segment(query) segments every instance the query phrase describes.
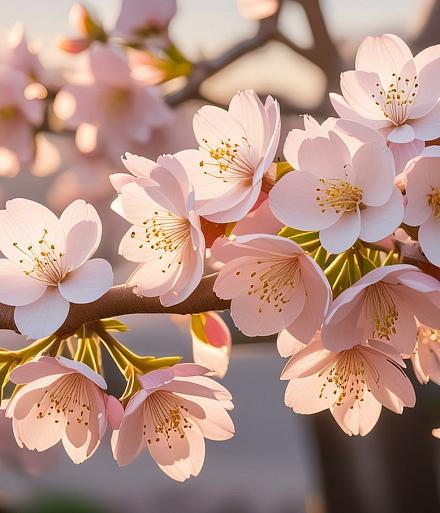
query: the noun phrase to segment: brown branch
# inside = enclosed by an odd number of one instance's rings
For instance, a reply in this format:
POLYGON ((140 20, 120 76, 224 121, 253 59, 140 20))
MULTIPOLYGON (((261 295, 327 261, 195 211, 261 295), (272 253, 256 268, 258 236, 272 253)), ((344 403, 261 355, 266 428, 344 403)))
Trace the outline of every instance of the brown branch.
MULTIPOLYGON (((112 287, 109 291, 96 301, 86 304, 72 304, 68 317, 61 328, 56 333, 62 338, 70 336, 83 324, 101 319, 128 314, 143 313, 168 313, 187 314, 207 311, 228 309, 230 302, 218 298, 213 291, 213 287, 217 274, 211 274, 203 278, 193 293, 183 302, 171 307, 164 307, 157 297, 150 298, 137 296, 133 292, 133 288, 122 285, 112 287)), ((14 321, 14 307, 0 304, 0 329, 6 329, 18 331, 14 321)))

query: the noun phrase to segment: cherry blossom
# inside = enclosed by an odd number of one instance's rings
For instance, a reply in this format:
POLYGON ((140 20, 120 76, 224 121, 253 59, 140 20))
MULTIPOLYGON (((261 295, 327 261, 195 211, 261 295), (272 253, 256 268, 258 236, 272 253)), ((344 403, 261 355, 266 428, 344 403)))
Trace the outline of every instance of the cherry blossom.
POLYGON ((101 297, 113 284, 113 273, 110 264, 105 260, 100 258, 89 260, 96 250, 100 242, 102 230, 101 221, 94 207, 81 200, 76 200, 67 207, 59 219, 45 206, 26 199, 17 198, 6 202, 6 210, 0 211, 0 248, 6 258, 0 260, 0 302, 16 307, 14 313, 15 322, 21 333, 33 338, 40 338, 50 335, 62 325, 68 314, 71 303, 89 303, 101 297))
POLYGON ((372 270, 353 285, 341 293, 334 301, 325 320, 321 333, 323 345, 330 350, 338 351, 348 349, 368 339, 373 338, 388 342, 404 355, 410 356, 414 350, 417 334, 416 316, 419 321, 430 326, 439 327, 440 282, 411 265, 401 264, 382 267, 372 270))
POLYGON ((266 18, 273 15, 278 11, 280 4, 279 0, 237 0, 238 7, 240 12, 243 17, 249 19, 254 20, 258 20, 266 18))
POLYGON ((343 431, 349 435, 367 435, 377 422, 383 405, 395 413, 402 413, 404 406, 412 408, 415 404, 415 393, 410 381, 401 369, 405 364, 396 350, 384 342, 373 340, 336 352, 324 348, 318 332, 310 343, 292 356, 282 372, 281 379, 289 381, 285 395, 285 404, 297 413, 310 414, 329 409, 334 418, 343 431))
POLYGON ((267 335, 277 333, 285 328, 303 342, 308 342, 321 324, 329 306, 331 293, 327 280, 318 265, 293 241, 279 236, 262 234, 237 236, 234 240, 218 239, 212 250, 214 257, 225 264, 221 269, 214 286, 215 295, 223 299, 231 299, 231 315, 237 327, 247 336, 267 335))
POLYGON ((191 476, 197 476, 203 466, 205 455, 205 438, 220 441, 230 439, 234 434, 234 426, 227 411, 232 409, 231 395, 225 388, 206 376, 209 370, 196 364, 178 364, 172 367, 155 370, 138 378, 142 388, 132 396, 125 410, 124 416, 118 429, 114 432, 112 443, 114 456, 120 466, 128 465, 144 448, 148 448, 150 454, 161 469, 169 476, 178 481, 184 481, 191 476))
POLYGON ((264 105, 254 91, 249 90, 236 93, 230 103, 228 111, 212 106, 204 106, 195 115, 193 124, 195 136, 199 144, 199 150, 184 150, 176 155, 183 164, 189 174, 195 190, 196 198, 196 207, 199 214, 214 222, 226 223, 241 220, 254 206, 260 194, 266 173, 270 170, 278 145, 280 133, 280 115, 278 103, 269 96, 264 105))
POLYGON ((298 163, 298 168, 281 178, 270 192, 270 205, 275 216, 288 226, 302 230, 318 231, 322 246, 332 253, 339 253, 351 247, 358 238, 367 242, 374 242, 382 239, 391 234, 400 224, 403 218, 403 199, 401 193, 394 185, 394 164, 390 150, 378 140, 356 145, 347 142, 334 130, 329 130, 325 133, 321 128, 321 135, 306 137, 300 135, 301 141, 298 148, 294 141, 297 131, 292 137, 287 139, 284 152, 288 155, 292 152, 294 158, 298 163))
POLYGON ((440 385, 440 329, 433 329, 425 325, 419 324, 417 334, 417 344, 411 358, 412 363, 415 374, 420 383, 424 384, 431 380, 435 383, 440 385))
POLYGON ((76 141, 80 150, 89 154, 96 148, 104 151, 115 160, 119 160, 120 156, 133 145, 145 143, 149 140, 152 130, 165 125, 171 121, 171 115, 169 110, 161 99, 157 90, 133 78, 126 56, 116 48, 95 43, 89 53, 89 72, 80 82, 68 84, 62 88, 55 99, 54 108, 56 114, 71 128, 77 128, 76 141))
POLYGON ((136 294, 150 297, 159 295, 161 303, 165 306, 175 305, 187 298, 199 283, 203 272, 205 245, 199 218, 194 209, 194 193, 183 168, 178 160, 171 155, 158 157, 157 164, 151 169, 151 161, 132 156, 127 158, 127 165, 133 170, 135 165, 149 176, 133 180, 129 177, 128 182, 121 186, 121 182, 117 180, 120 196, 111 207, 133 225, 122 239, 119 250, 120 254, 130 261, 141 263, 138 268, 129 279, 127 284, 135 286, 134 290, 136 294))
POLYGON ((15 176, 24 165, 30 165, 34 156, 33 135, 34 128, 42 123, 44 105, 42 101, 36 98, 28 99, 25 94, 29 83, 28 77, 22 72, 8 66, 0 66, 0 176, 15 176))
POLYGON ((9 402, 6 411, 6 416, 13 419, 14 434, 18 444, 32 450, 44 451, 61 441, 67 453, 74 463, 81 463, 92 456, 98 447, 107 427, 108 421, 107 405, 108 397, 104 392, 107 386, 103 378, 81 362, 72 361, 65 358, 41 357, 13 370, 10 378, 15 384, 23 385, 9 402))
POLYGON ((231 333, 228 327, 221 317, 215 312, 206 312, 198 314, 192 314, 191 319, 191 329, 193 356, 194 362, 211 370, 215 376, 222 378, 224 377, 228 369, 232 345, 231 333))
POLYGON ((404 172, 406 179, 406 192, 405 223, 411 226, 420 226, 418 233, 418 240, 425 255, 435 265, 440 266, 440 247, 438 243, 440 233, 440 146, 431 146, 425 150, 421 156, 415 158, 409 162, 404 172))
POLYGON ((385 135, 396 158, 398 173, 402 171, 404 161, 416 156, 423 150, 424 142, 440 136, 440 106, 438 102, 440 81, 440 49, 438 45, 427 48, 414 57, 406 44, 398 37, 392 34, 378 36, 368 36, 361 44, 357 52, 355 70, 341 73, 341 84, 342 96, 334 93, 329 95, 335 109, 341 117, 361 122, 380 131, 385 135))

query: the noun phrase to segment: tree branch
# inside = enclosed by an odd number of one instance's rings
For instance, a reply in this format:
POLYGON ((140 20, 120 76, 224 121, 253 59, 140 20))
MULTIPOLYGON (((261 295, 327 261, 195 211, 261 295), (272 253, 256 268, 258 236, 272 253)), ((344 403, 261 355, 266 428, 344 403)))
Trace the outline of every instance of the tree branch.
MULTIPOLYGON (((203 277, 199 285, 191 295, 183 302, 171 307, 164 307, 160 302, 158 297, 151 298, 138 296, 133 293, 133 288, 122 285, 112 287, 109 291, 96 301, 86 304, 71 304, 68 317, 56 334, 61 338, 66 338, 71 335, 83 324, 101 319, 128 314, 143 313, 168 313, 187 314, 215 310, 224 310, 229 308, 230 302, 218 298, 213 291, 213 286, 218 273, 203 277)), ((0 304, 0 329, 7 329, 19 332, 14 321, 14 307, 0 304)))

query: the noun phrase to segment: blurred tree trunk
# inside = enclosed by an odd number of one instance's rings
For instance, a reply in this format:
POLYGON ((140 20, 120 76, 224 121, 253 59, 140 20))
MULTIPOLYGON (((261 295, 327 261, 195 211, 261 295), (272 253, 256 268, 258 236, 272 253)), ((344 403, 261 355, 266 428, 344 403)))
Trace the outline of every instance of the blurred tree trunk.
POLYGON ((438 404, 436 413, 434 385, 427 385, 423 390, 418 386, 418 403, 415 409, 406 409, 401 417, 384 409, 378 423, 371 433, 365 437, 347 437, 327 412, 315 416, 314 423, 320 457, 323 483, 327 506, 326 513, 438 513, 440 509, 440 503, 437 482, 437 452, 440 441, 432 437, 431 429, 440 425, 438 404))

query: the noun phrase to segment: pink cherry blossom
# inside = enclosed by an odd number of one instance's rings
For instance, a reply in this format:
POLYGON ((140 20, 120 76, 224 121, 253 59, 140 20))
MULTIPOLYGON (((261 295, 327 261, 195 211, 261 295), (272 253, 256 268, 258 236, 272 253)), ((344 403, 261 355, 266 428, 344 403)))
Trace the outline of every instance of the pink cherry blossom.
POLYGON ((86 153, 92 152, 96 149, 106 153, 116 160, 132 146, 147 143, 153 130, 171 122, 171 112, 160 97, 159 91, 134 79, 125 54, 117 48, 95 43, 89 52, 89 73, 81 82, 69 84, 63 87, 56 97, 54 105, 55 113, 71 128, 77 128, 76 141, 80 150, 86 153))
POLYGON ((309 344, 297 352, 291 358, 282 372, 281 379, 289 380, 285 395, 285 403, 297 413, 310 414, 329 409, 334 418, 343 431, 350 435, 367 435, 377 422, 381 411, 382 405, 396 413, 402 413, 404 406, 412 408, 415 404, 415 393, 410 381, 401 369, 405 364, 398 353, 390 345, 374 340, 334 353, 323 346, 318 332, 309 344))
POLYGON ((403 168, 403 162, 417 155, 423 150, 424 142, 440 137, 440 108, 438 91, 440 86, 440 49, 438 45, 427 48, 414 57, 406 44, 398 37, 392 33, 379 36, 370 36, 364 39, 357 52, 355 70, 342 73, 341 78, 342 96, 332 93, 330 97, 334 108, 341 117, 361 122, 382 132, 386 137, 395 156, 399 173, 403 168))
POLYGON ((205 456, 205 438, 220 441, 230 439, 234 434, 234 426, 227 411, 233 408, 230 393, 222 386, 206 376, 209 370, 196 364, 178 364, 173 367, 156 370, 138 378, 142 387, 130 400, 119 428, 114 433, 112 444, 114 456, 120 466, 128 465, 144 448, 148 448, 150 454, 161 469, 169 476, 178 481, 183 481, 191 476, 197 476, 202 468, 205 456))
POLYGON ((161 303, 165 306, 175 305, 187 298, 199 283, 203 272, 205 245, 199 218, 194 209, 194 193, 183 168, 178 160, 170 155, 159 156, 157 164, 152 168, 151 161, 140 157, 128 156, 125 162, 130 169, 139 168, 138 174, 144 173, 146 177, 133 180, 128 175, 128 182, 123 185, 121 181, 113 181, 120 193, 112 208, 133 225, 127 232, 121 242, 119 251, 126 259, 141 264, 126 283, 135 286, 134 293, 150 297, 159 295, 161 303))
POLYGON ((74 463, 81 463, 92 456, 98 447, 107 427, 108 421, 107 407, 108 397, 103 391, 107 388, 104 379, 83 363, 64 358, 40 357, 13 370, 10 378, 15 384, 23 385, 9 402, 6 411, 6 416, 13 419, 14 434, 18 444, 31 450, 44 451, 61 441, 67 453, 74 463))
POLYGON ((191 329, 193 356, 194 362, 211 370, 215 376, 222 378, 224 377, 228 369, 232 346, 231 334, 229 328, 220 316, 214 312, 206 312, 198 314, 191 315, 191 329))
POLYGON ((183 164, 189 174, 196 192, 196 207, 199 214, 211 221, 225 223, 241 220, 254 206, 260 194, 266 172, 270 170, 278 146, 280 134, 280 115, 278 103, 269 95, 264 105, 254 91, 248 90, 233 95, 228 111, 212 106, 204 106, 195 115, 193 124, 195 136, 199 144, 199 150, 185 150, 176 155, 183 164))
POLYGON ((273 15, 278 11, 280 4, 279 0, 237 0, 238 7, 240 12, 242 16, 248 19, 254 20, 258 20, 266 18, 273 15))
POLYGON ((440 246, 438 242, 440 235, 440 146, 430 146, 422 155, 411 160, 405 169, 406 185, 406 194, 405 223, 411 226, 420 226, 418 233, 418 240, 425 255, 434 265, 440 266, 440 246))
POLYGON ((431 380, 435 383, 440 385, 440 330, 431 328, 425 325, 419 324, 417 334, 417 344, 411 358, 412 363, 415 374, 420 383, 424 384, 431 380))
POLYGON ((35 338, 42 338, 53 333, 62 325, 68 314, 71 303, 89 303, 101 297, 113 284, 113 273, 109 263, 101 258, 88 260, 95 252, 100 242, 102 230, 101 222, 94 207, 81 200, 71 203, 58 219, 48 208, 27 199, 16 198, 7 202, 5 210, 0 211, 0 248, 6 258, 0 260, 0 302, 16 307, 14 314, 15 323, 22 334, 35 338))
POLYGON ((214 291, 219 298, 231 300, 231 315, 237 327, 245 334, 249 336, 267 335, 277 333, 286 328, 301 341, 307 343, 321 324, 329 306, 331 295, 330 287, 325 276, 317 264, 293 241, 279 236, 262 234, 252 234, 237 237, 233 240, 219 239, 212 248, 213 256, 225 264, 221 269, 214 286, 214 291))
POLYGON ((379 339, 392 345, 401 353, 407 356, 411 355, 416 344, 417 328, 415 317, 421 322, 430 326, 439 327, 440 282, 411 265, 400 264, 381 267, 370 271, 352 286, 341 293, 334 301, 325 320, 321 334, 323 343, 326 348, 336 351, 348 349, 368 339, 379 339))
POLYGON ((29 84, 27 76, 22 72, 4 65, 0 70, 0 176, 15 176, 24 165, 30 165, 32 161, 34 152, 33 141, 33 129, 42 123, 44 105, 40 99, 28 99, 24 93, 29 84))
POLYGON ((295 170, 282 177, 270 192, 270 207, 277 218, 288 226, 302 230, 318 231, 322 246, 332 253, 339 253, 351 247, 358 238, 366 242, 374 242, 382 239, 391 234, 400 224, 403 218, 403 200, 401 192, 394 185, 394 164, 391 152, 384 142, 367 134, 365 143, 357 139, 357 133, 347 142, 348 134, 341 136, 338 131, 321 127, 303 132, 297 130, 287 138, 284 151, 287 157, 291 156, 295 170), (300 140, 299 146, 296 141, 297 136, 300 140))
POLYGON ((169 23, 176 13, 177 7, 176 0, 150 0, 147 2, 140 2, 137 0, 122 0, 120 9, 113 33, 114 36, 121 37, 130 41, 134 38, 141 38, 165 30, 169 23))

